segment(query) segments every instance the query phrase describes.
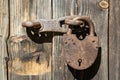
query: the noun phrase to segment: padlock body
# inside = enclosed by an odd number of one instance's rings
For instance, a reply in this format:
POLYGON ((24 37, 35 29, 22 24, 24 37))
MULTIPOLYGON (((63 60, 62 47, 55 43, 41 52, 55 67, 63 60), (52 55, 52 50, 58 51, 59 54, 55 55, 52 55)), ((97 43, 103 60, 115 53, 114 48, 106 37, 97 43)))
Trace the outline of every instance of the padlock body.
POLYGON ((83 70, 88 68, 95 62, 98 52, 98 37, 94 36, 89 36, 91 35, 85 36, 87 37, 83 40, 79 40, 76 36, 75 34, 64 34, 63 37, 63 56, 65 59, 65 60, 69 66, 75 69, 79 70, 83 70))

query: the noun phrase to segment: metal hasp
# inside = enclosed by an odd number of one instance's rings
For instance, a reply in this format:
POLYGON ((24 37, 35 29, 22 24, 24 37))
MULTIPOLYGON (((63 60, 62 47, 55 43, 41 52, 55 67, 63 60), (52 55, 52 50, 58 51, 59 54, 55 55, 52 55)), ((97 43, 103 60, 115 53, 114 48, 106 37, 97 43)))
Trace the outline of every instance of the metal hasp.
POLYGON ((40 19, 39 21, 31 21, 23 22, 22 25, 23 27, 27 27, 27 28, 31 27, 39 30, 37 30, 38 32, 36 33, 40 34, 38 33, 49 32, 57 32, 64 33, 63 36, 63 46, 62 55, 64 58, 67 64, 71 67, 78 70, 81 70, 89 68, 95 61, 98 53, 98 37, 96 36, 95 35, 94 25, 92 21, 91 21, 89 17, 81 16, 83 17, 75 15, 73 16, 68 16, 57 19, 53 19, 49 20, 40 19), (89 33, 85 35, 82 29, 84 29, 85 25, 87 25, 88 29, 88 31, 89 33), (79 33, 82 34, 84 34, 84 36, 78 35, 79 33))
MULTIPOLYGON (((43 19, 31 21, 26 21, 22 23, 22 26, 28 28, 39 29, 37 30, 39 35, 39 33, 48 32, 55 32, 66 33, 68 30, 68 26, 65 25, 68 23, 65 23, 65 19, 67 22, 67 19, 70 19, 78 16, 76 15, 72 16, 68 16, 62 17, 58 19, 51 19, 49 20, 43 19)), ((79 21, 80 23, 82 22, 80 21, 79 21)), ((76 23, 78 24, 77 21, 76 23)))
POLYGON ((76 27, 80 27, 82 21, 87 23, 90 29, 89 34, 90 35, 88 35, 83 39, 80 40, 80 39, 76 37, 76 34, 72 34, 72 29, 69 28, 68 32, 67 33, 63 35, 63 53, 66 63, 71 67, 78 70, 83 70, 88 68, 95 62, 98 52, 98 38, 99 37, 95 36, 95 32, 93 23, 90 19, 89 17, 83 17, 77 16, 79 17, 70 18, 72 19, 67 19, 65 20, 66 24, 70 25, 68 26, 73 25, 75 25, 73 26, 74 28, 76 24, 77 25, 79 25, 76 27))
POLYGON ((58 19, 51 20, 39 19, 41 20, 31 21, 27 21, 22 23, 23 28, 24 27, 26 27, 30 28, 30 27, 34 28, 39 29, 39 33, 44 32, 59 32, 63 33, 67 32, 67 29, 66 29, 60 25, 60 20, 58 19))

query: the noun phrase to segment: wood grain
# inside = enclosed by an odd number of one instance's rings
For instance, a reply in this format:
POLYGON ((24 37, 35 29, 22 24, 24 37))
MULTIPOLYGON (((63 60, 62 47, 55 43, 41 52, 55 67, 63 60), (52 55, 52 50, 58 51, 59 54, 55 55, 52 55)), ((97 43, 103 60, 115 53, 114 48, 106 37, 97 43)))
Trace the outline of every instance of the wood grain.
POLYGON ((9 17, 8 4, 8 0, 0 0, 0 79, 3 80, 7 80, 7 68, 6 64, 5 57, 7 57, 7 47, 6 43, 9 33, 9 17))
POLYGON ((99 38, 99 45, 101 48, 101 53, 99 53, 98 57, 98 61, 89 69, 85 72, 83 71, 81 78, 81 80, 90 80, 88 79, 93 80, 108 80, 108 9, 101 9, 98 5, 98 3, 102 0, 78 0, 78 11, 79 15, 84 16, 89 16, 94 23, 95 27, 95 31, 97 35, 99 38), (98 73, 97 71, 98 69, 98 73))
MULTIPOLYGON (((32 40, 32 39, 38 41, 38 42, 42 39, 35 35, 31 38, 33 39, 27 37, 32 35, 29 34, 31 33, 29 28, 27 30, 21 26, 21 24, 23 21, 32 20, 41 19, 41 18, 45 19, 50 19, 51 17, 51 0, 47 1, 49 0, 10 0, 10 35, 8 43, 9 47, 9 58, 11 59, 8 64, 9 64, 9 80, 18 80, 16 79, 23 80, 51 80, 51 47, 52 47, 51 43, 52 43, 49 38, 42 38, 44 40, 42 40, 43 42, 41 43, 37 43, 33 41, 32 40), (32 58, 31 59, 30 54, 34 54, 32 53, 39 54, 40 54, 39 57, 32 58), (48 39, 48 42, 44 42, 47 39, 48 39)), ((53 37, 50 35, 49 33, 50 37, 53 37)))
MULTIPOLYGON (((120 78, 120 62, 119 60, 120 56, 119 51, 120 53, 120 47, 119 43, 120 38, 119 27, 120 23, 119 14, 120 1, 119 0, 113 1, 114 0, 109 0, 110 2, 110 6, 109 10, 107 9, 101 9, 98 5, 98 3, 102 0, 48 0, 0 0, 0 44, 1 42, 0 49, 0 79, 3 80, 7 80, 7 70, 6 65, 5 58, 9 52, 9 57, 10 59, 8 63, 8 80, 76 80, 74 79, 81 80, 119 80, 120 78), (83 16, 90 16, 90 17, 94 23, 97 36, 99 36, 99 46, 102 48, 99 50, 99 54, 97 59, 93 66, 92 65, 89 69, 80 71, 72 69, 66 65, 62 56, 61 57, 62 49, 62 35, 58 33, 46 33, 46 34, 51 37, 43 38, 42 39, 43 42, 38 44, 38 43, 33 42, 30 38, 27 37, 26 29, 22 28, 21 24, 23 21, 41 19, 46 19, 57 18, 62 17, 68 15, 73 15, 76 14, 83 16), (32 53, 39 53, 41 57, 40 58, 38 62, 37 61, 38 58, 36 57, 32 59, 26 60, 26 56, 30 55, 32 53), (25 37, 23 39, 19 38, 21 37, 25 37), (10 15, 9 17, 9 13, 10 11, 10 15), (52 38, 53 36, 53 40, 52 42, 52 38), (109 28, 109 33, 108 31, 109 28), (10 34, 9 32, 10 29, 10 34), (9 41, 8 39, 9 36, 9 41), (8 53, 7 52, 8 49, 8 53)), ((35 38, 35 40, 39 41, 41 39, 35 38)))
MULTIPOLYGON (((57 33, 54 33, 53 41, 53 45, 52 60, 52 66, 53 64, 52 68, 53 68, 52 80, 74 80, 74 78, 72 74, 69 70, 67 65, 64 60, 62 54, 62 45, 63 47, 62 42, 62 35, 57 33)), ((67 16, 73 14, 74 10, 71 10, 72 6, 72 0, 53 0, 53 7, 52 5, 53 9, 53 18, 57 18, 67 16)))
MULTIPOLYGON (((51 75, 52 71, 51 73, 51 67, 52 69, 51 65, 51 61, 52 47, 52 35, 54 34, 50 33, 45 33, 49 36, 45 38, 42 39, 45 41, 47 41, 42 43, 43 45, 42 50, 43 48, 44 52, 46 52, 45 56, 46 54, 45 58, 47 59, 43 61, 47 61, 47 65, 46 63, 47 67, 45 71, 47 72, 48 69, 49 70, 49 68, 50 70, 49 72, 48 70, 48 73, 44 74, 43 76, 39 76, 39 80, 51 80, 51 75)), ((52 14, 51 3, 52 0, 37 0, 37 19, 51 19, 52 14)))
POLYGON ((118 0, 112 1, 114 0, 110 0, 110 13, 109 18, 110 16, 109 23, 109 80, 119 80, 120 78, 120 31, 119 33, 120 29, 120 17, 119 19, 120 13, 120 1, 118 0))
POLYGON ((25 0, 10 0, 10 4, 9 2, 10 8, 10 35, 8 43, 9 47, 8 50, 9 48, 9 58, 12 59, 11 61, 9 61, 8 66, 9 70, 8 75, 9 76, 8 80, 17 80, 15 79, 24 80, 22 79, 27 80, 29 79, 29 76, 24 76, 22 77, 18 75, 20 74, 16 74, 16 72, 15 68, 16 68, 20 69, 18 67, 21 65, 19 60, 17 60, 16 61, 16 56, 18 58, 20 58, 18 57, 24 53, 20 54, 19 49, 20 51, 23 46, 21 46, 21 40, 19 43, 19 40, 16 44, 15 41, 10 39, 14 36, 16 36, 16 38, 26 34, 24 27, 23 29, 21 25, 22 21, 30 20, 29 19, 29 0, 23 1, 25 0), (14 61, 13 59, 14 59, 15 59, 14 61))

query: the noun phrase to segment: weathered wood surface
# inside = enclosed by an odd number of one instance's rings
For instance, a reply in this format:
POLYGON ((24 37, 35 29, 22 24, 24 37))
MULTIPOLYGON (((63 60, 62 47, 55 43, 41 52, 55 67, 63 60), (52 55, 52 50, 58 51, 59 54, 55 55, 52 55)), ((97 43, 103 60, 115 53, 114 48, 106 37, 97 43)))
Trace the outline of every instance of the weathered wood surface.
MULTIPOLYGON (((78 14, 82 16, 90 16, 90 17, 93 21, 95 25, 96 33, 99 37, 100 42, 99 43, 100 47, 102 47, 101 51, 99 53, 98 58, 93 66, 87 70, 83 71, 78 71, 74 70, 70 73, 73 73, 74 77, 81 80, 90 80, 88 79, 97 80, 95 79, 102 80, 108 80, 108 50, 107 52, 108 48, 108 46, 107 42, 108 44, 107 38, 108 40, 108 10, 103 10, 98 6, 99 0, 95 1, 89 0, 91 1, 83 0, 76 0, 66 1, 68 0, 64 1, 64 0, 59 1, 53 0, 53 18, 60 17, 66 15, 78 14), (100 70, 99 68, 100 65, 100 70)), ((59 57, 58 57, 61 47, 60 43, 62 43, 61 38, 61 36, 57 36, 59 37, 54 37, 54 41, 53 45, 54 43, 53 49, 54 53, 58 52, 57 56, 53 56, 56 57, 55 63, 54 63, 55 65, 59 63, 60 63, 59 57), (58 46, 58 43, 60 47, 55 47, 58 46)), ((60 66, 55 66, 55 68, 57 68, 60 66)), ((56 76, 58 80, 59 76, 58 76, 56 76)), ((72 80, 72 78, 69 78, 69 80, 72 80)), ((60 71, 59 75, 62 73, 60 71)), ((62 72, 64 72, 63 70, 62 72)))
POLYGON ((7 47, 6 42, 9 35, 9 19, 8 4, 8 0, 0 0, 0 80, 7 80, 7 68, 6 64, 5 57, 7 57, 7 47))
MULTIPOLYGON (((25 29, 22 28, 21 23, 22 21, 27 20, 29 19, 29 0, 23 1, 23 0, 10 0, 9 5, 10 5, 10 36, 9 36, 8 47, 9 47, 9 57, 11 59, 11 61, 9 60, 9 63, 8 63, 8 80, 16 80, 17 79, 23 80, 24 79, 24 80, 27 80, 31 78, 29 76, 24 76, 23 77, 19 75, 23 75, 23 72, 22 72, 23 70, 22 69, 24 69, 25 68, 26 69, 27 66, 23 65, 23 63, 18 59, 20 55, 27 54, 27 52, 30 52, 29 47, 27 49, 26 50, 27 51, 26 53, 25 52, 21 54, 20 51, 23 52, 23 51, 20 50, 23 50, 22 47, 25 47, 21 44, 21 40, 13 39, 14 38, 13 36, 15 36, 15 38, 20 37, 20 36, 25 35, 25 29), (21 68, 21 66, 23 66, 23 68, 21 68), (17 40, 16 42, 15 40, 17 40), (27 51, 27 49, 29 50, 27 51), (20 70, 22 70, 20 71, 20 70), (13 37, 13 38, 12 38, 13 37), (20 67, 20 68, 19 67, 20 67), (21 68, 21 69, 20 69, 21 68)), ((31 46, 29 45, 29 42, 26 42, 25 45, 31 46)), ((26 72, 27 70, 24 70, 26 72)), ((29 66, 29 65, 28 65, 29 66)))
MULTIPOLYGON (((108 11, 108 9, 104 9, 104 10, 99 7, 98 4, 100 0, 92 1, 94 0, 0 0, 0 44, 1 42, 0 49, 0 79, 3 80, 7 80, 7 70, 5 60, 4 58, 7 56, 7 50, 8 50, 9 55, 10 59, 8 63, 8 80, 75 80, 73 79, 82 80, 119 80, 120 78, 120 64, 119 57, 120 59, 119 50, 120 46, 119 45, 119 27, 120 21, 118 17, 119 17, 119 5, 120 1, 119 0, 113 1, 114 0, 109 0, 110 2, 110 7, 108 11), (62 17, 68 15, 74 15, 72 14, 76 14, 88 16, 92 19, 95 25, 95 29, 96 33, 99 37, 99 44, 101 48, 99 52, 98 58, 93 66, 86 70, 80 71, 74 70, 69 67, 65 64, 62 55, 61 57, 62 49, 62 35, 57 33, 52 34, 52 33, 48 34, 46 35, 51 36, 51 37, 43 38, 42 41, 43 43, 39 42, 40 38, 34 38, 32 39, 39 43, 40 44, 34 43, 31 39, 26 37, 26 29, 22 28, 21 24, 23 21, 30 20, 40 19, 41 18, 46 19, 57 18, 62 17), (30 56, 31 54, 36 53, 40 54, 39 60, 38 61, 38 57, 32 58, 30 56), (22 36, 24 39, 19 38, 22 36), (9 38, 8 42, 7 42, 8 36, 9 38), (8 48, 7 48, 7 44, 6 43, 8 43, 8 48), (53 37, 54 35, 53 39, 52 41, 52 35, 53 37), (28 55, 30 58, 28 60, 28 55), (10 20, 10 24, 9 26, 9 22, 10 20), (23 56, 27 56, 27 57, 23 57, 23 56), (108 31, 109 28, 109 33, 108 31), (10 29, 10 34, 9 32, 10 29)), ((27 33, 30 33, 30 30, 27 30, 27 33)))
MULTIPOLYGON (((41 59, 41 63, 43 60, 45 62, 45 66, 43 66, 47 69, 43 70, 44 71, 44 75, 39 75, 39 80, 51 80, 51 73, 52 69, 51 71, 52 67, 51 62, 52 48, 52 35, 54 34, 51 33, 46 34, 49 36, 44 38, 43 39, 43 43, 41 44, 44 45, 40 48, 44 50, 42 51, 46 52, 44 53, 44 57, 42 61, 41 59)), ((36 1, 37 5, 37 19, 42 19, 40 18, 45 19, 51 19, 52 14, 51 3, 52 0, 36 0, 37 2, 36 1)), ((41 39, 42 38, 38 39, 41 40, 41 39)))
MULTIPOLYGON (((52 66, 53 64, 52 68, 53 68, 52 80, 74 80, 74 77, 73 77, 71 72, 69 70, 67 65, 66 65, 62 55, 62 45, 63 47, 62 42, 62 35, 57 33, 54 33, 53 41, 53 45, 52 60, 52 66)), ((53 11, 53 18, 58 18, 66 16, 71 15, 71 8, 72 2, 71 4, 72 0, 53 0, 53 7, 52 5, 53 11)))
MULTIPOLYGON (((45 18, 50 19, 51 17, 51 0, 10 0, 10 35, 8 43, 9 47, 9 56, 10 60, 8 64, 8 68, 9 68, 8 72, 9 76, 9 80, 45 80, 51 80, 51 46, 52 48, 51 42, 53 42, 49 40, 49 38, 43 38, 43 39, 43 43, 40 43, 38 44, 32 41, 28 38, 26 36, 26 32, 25 28, 22 28, 21 24, 23 21, 30 20, 34 20, 42 18, 45 18), (34 54, 32 53, 36 54, 40 54, 40 56, 34 58, 30 57, 30 54, 34 54), (44 42, 45 40, 46 39, 50 42, 44 42), (21 38, 22 36, 23 38, 23 39, 21 38), (26 59, 27 58, 29 59, 26 59)), ((40 39, 39 38, 35 33, 34 36, 34 37, 32 39, 36 41, 37 42, 39 42, 40 39)), ((28 32, 29 36, 33 36, 33 35, 29 34, 31 33, 30 29, 27 29, 27 34, 28 32)))
POLYGON ((120 15, 120 0, 114 0, 116 1, 110 0, 110 8, 109 23, 109 80, 120 80, 120 17, 119 19, 120 15))
POLYGON ((79 15, 81 15, 90 16, 90 17, 93 21, 95 26, 95 30, 98 37, 99 35, 99 46, 101 47, 101 51, 99 51, 98 60, 97 59, 95 64, 96 65, 94 65, 85 72, 82 73, 82 79, 80 80, 90 80, 88 79, 93 80, 108 80, 108 9, 106 9, 104 10, 99 7, 98 4, 101 0, 78 0, 78 11, 79 15), (98 73, 97 71, 98 69, 98 73))

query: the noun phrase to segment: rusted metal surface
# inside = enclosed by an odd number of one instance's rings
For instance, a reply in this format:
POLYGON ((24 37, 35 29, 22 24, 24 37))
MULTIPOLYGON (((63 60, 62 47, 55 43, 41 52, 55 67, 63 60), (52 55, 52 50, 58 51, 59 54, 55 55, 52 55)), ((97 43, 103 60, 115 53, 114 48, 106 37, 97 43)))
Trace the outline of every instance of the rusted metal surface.
POLYGON ((83 40, 81 40, 81 41, 77 39, 75 34, 65 34, 63 37, 63 47, 64 45, 63 50, 64 51, 63 54, 68 65, 71 66, 71 67, 79 70, 86 69, 91 66, 94 62, 97 56, 98 50, 98 38, 93 36, 88 36, 83 40))
POLYGON ((24 27, 29 27, 38 28, 39 30, 39 32, 57 32, 66 33, 67 32, 67 28, 63 25, 61 25, 59 20, 58 19, 50 20, 41 19, 38 21, 33 21, 35 22, 31 21, 23 22, 22 25, 24 27))
MULTIPOLYGON (((73 18, 67 18, 65 19, 65 23, 69 25, 81 25, 85 24, 84 23, 85 20, 88 24, 90 28, 90 35, 92 35, 93 37, 94 33, 94 25, 92 21, 91 21, 89 17, 85 16, 81 17, 82 16, 77 16, 73 18)), ((79 27, 80 27, 81 26, 79 26, 79 27)))
MULTIPOLYGON (((63 53, 65 60, 69 66, 70 66, 75 69, 80 70, 86 69, 90 67, 95 61, 98 53, 98 37, 94 36, 94 26, 91 20, 87 17, 77 17, 72 20, 75 22, 77 22, 78 22, 77 25, 79 24, 80 25, 79 21, 75 21, 77 20, 80 20, 88 22, 88 26, 90 27, 90 35, 86 36, 86 38, 82 40, 79 40, 76 36, 76 34, 72 34, 72 30, 70 28, 69 30, 66 35, 65 33, 63 36, 63 53)), ((72 21, 67 22, 70 24, 68 25, 70 25, 74 24, 73 22, 72 24, 72 21)), ((77 24, 75 23, 75 25, 77 24)))
MULTIPOLYGON (((83 24, 83 21, 81 20, 79 20, 79 18, 82 19, 80 16, 76 15, 72 16, 66 16, 58 19, 54 19, 48 20, 42 19, 34 21, 26 21, 22 23, 23 28, 24 27, 26 27, 30 28, 30 27, 39 29, 39 32, 55 32, 66 33, 68 31, 68 27, 65 25, 68 24, 74 25, 83 24)), ((88 17, 83 17, 86 18, 88 17)))
MULTIPOLYGON (((91 21, 89 17, 84 16, 80 17, 82 16, 73 15, 75 16, 68 16, 57 19, 51 20, 47 20, 41 19, 38 21, 31 21, 25 22, 21 25, 24 27, 30 27, 38 29, 38 34, 42 32, 57 32, 66 33, 63 36, 63 53, 65 60, 69 66, 70 66, 75 69, 80 70, 86 69, 92 65, 95 61, 98 53, 98 37, 95 36, 94 33, 95 35, 94 25, 92 21, 91 21), (79 39, 76 37, 76 34, 73 34, 72 31, 71 26, 73 27, 81 27, 82 24, 83 28, 85 24, 86 26, 86 22, 88 26, 90 31, 89 32, 89 36, 88 34, 85 38, 79 39)), ((76 28, 78 29, 80 28, 76 28)))

